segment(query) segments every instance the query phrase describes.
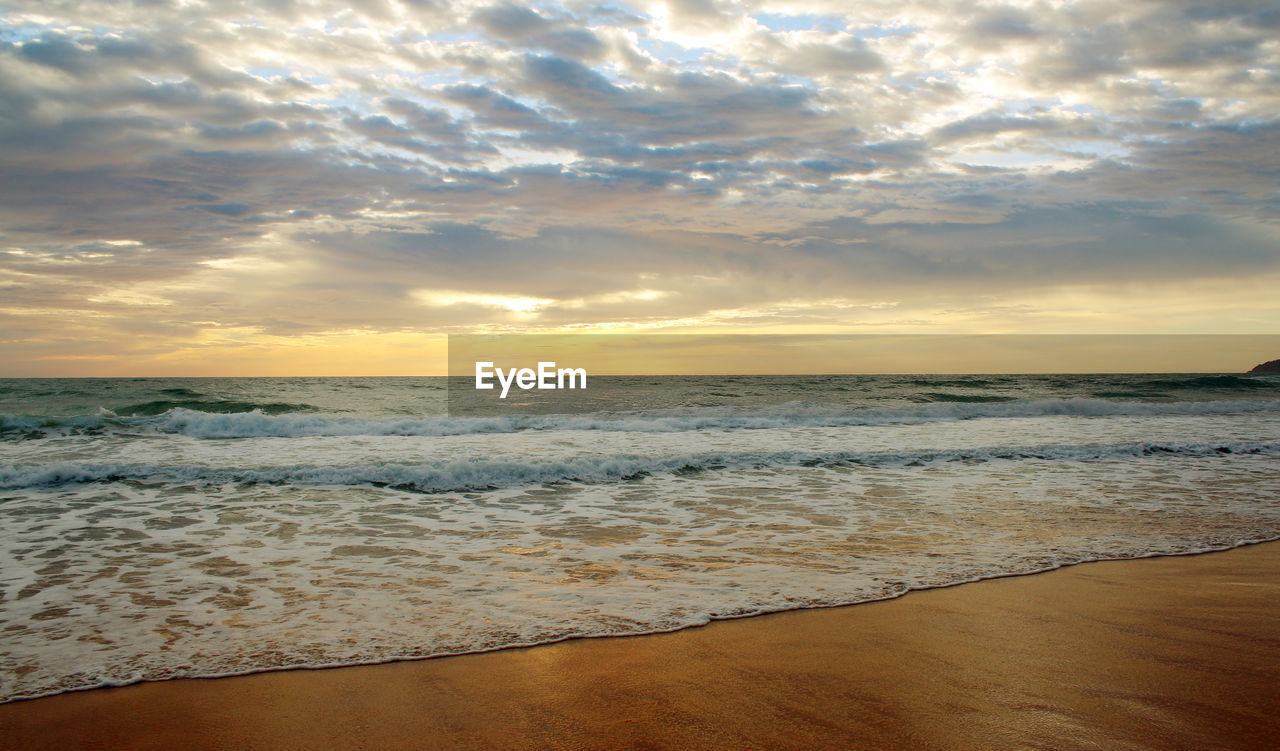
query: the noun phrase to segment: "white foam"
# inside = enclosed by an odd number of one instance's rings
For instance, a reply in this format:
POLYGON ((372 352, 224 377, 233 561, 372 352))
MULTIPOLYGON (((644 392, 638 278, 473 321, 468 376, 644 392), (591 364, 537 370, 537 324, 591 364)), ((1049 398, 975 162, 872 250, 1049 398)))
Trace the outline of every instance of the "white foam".
MULTIPOLYGON (((290 667, 351 664, 481 650, 569 638, 667 630, 730 616, 890 597, 909 589, 1036 570, 1076 561, 1211 549, 1280 536, 1280 411, 1141 415, 1056 414, 877 425, 785 422, 743 430, 730 412, 612 417, 611 421, 712 420, 701 430, 604 430, 554 417, 550 427, 435 435, 250 436, 219 440, 118 424, 102 433, 0 441, 0 610, 7 645, 0 657, 0 698, 183 675, 222 675, 290 667)), ((831 420, 832 412, 814 407, 795 416, 831 420)))
POLYGON ((624 455, 509 461, 471 459, 415 464, 376 463, 344 466, 295 465, 242 468, 177 465, 60 462, 0 469, 0 490, 102 481, 131 481, 180 484, 261 483, 300 485, 380 485, 427 492, 440 492, 489 489, 560 482, 610 483, 646 475, 756 467, 852 464, 867 466, 911 466, 942 463, 1034 460, 1072 462, 1161 455, 1208 456, 1229 454, 1280 455, 1280 442, 1232 441, 1224 442, 1145 442, 1117 445, 1037 446, 891 452, 825 452, 799 451, 683 454, 674 456, 638 456, 624 455))
POLYGON ((1117 401, 1087 398, 1073 398, 984 403, 948 402, 886 408, 838 409, 825 405, 786 404, 743 414, 728 408, 683 409, 649 413, 486 417, 367 417, 309 413, 267 414, 259 410, 237 413, 209 413, 176 407, 154 417, 119 417, 104 409, 99 414, 62 418, 41 418, 18 415, 0 415, 0 434, 46 432, 54 435, 89 430, 147 431, 213 438, 344 436, 439 436, 543 430, 654 432, 773 429, 791 427, 828 427, 942 423, 985 418, 1018 418, 1048 416, 1082 417, 1251 414, 1280 411, 1280 400, 1231 400, 1164 402, 1117 401))
POLYGON ((170 484, 115 483, 26 490, 5 500, 0 539, 3 620, 25 628, 6 633, 6 654, 0 658, 0 695, 13 698, 82 687, 188 675, 222 675, 286 667, 366 663, 594 636, 669 630, 718 618, 895 596, 907 590, 1052 567, 1077 561, 1219 548, 1280 535, 1280 465, 1267 455, 1171 454, 1079 462, 1015 461, 933 463, 928 465, 742 467, 733 472, 655 475, 624 484, 574 485, 426 496, 370 487, 205 485, 193 490, 170 484))

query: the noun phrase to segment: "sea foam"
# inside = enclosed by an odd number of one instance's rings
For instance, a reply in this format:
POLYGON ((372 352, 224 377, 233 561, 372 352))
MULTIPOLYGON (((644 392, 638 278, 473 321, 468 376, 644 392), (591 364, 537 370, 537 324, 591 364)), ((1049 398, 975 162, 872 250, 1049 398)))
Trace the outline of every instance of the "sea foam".
POLYGON ((1039 460, 1061 462, 1161 456, 1280 455, 1280 442, 1229 441, 1225 442, 1144 442, 1116 445, 1041 446, 886 452, 831 452, 797 451, 685 454, 665 457, 616 455, 510 461, 471 459, 415 464, 381 462, 347 466, 309 465, 242 467, 235 468, 188 465, 59 462, 0 469, 0 489, 46 487, 89 482, 126 482, 193 484, 254 483, 301 485, 369 485, 424 492, 447 492, 490 489, 560 482, 601 483, 623 481, 654 474, 689 473, 749 467, 812 466, 842 464, 876 467, 892 466, 909 467, 941 463, 1039 460))
POLYGON ((29 438, 101 432, 180 434, 200 438, 343 436, 441 436, 543 430, 586 430, 636 432, 665 432, 918 424, 988 418, 1015 418, 1049 416, 1096 417, 1182 415, 1226 415, 1280 411, 1280 400, 1230 400, 1163 402, 1124 401, 1084 398, 985 402, 941 402, 885 408, 833 409, 828 405, 789 403, 771 409, 741 412, 728 408, 683 409, 644 413, 594 413, 587 415, 472 417, 423 416, 370 417, 309 413, 270 414, 257 408, 246 412, 212 413, 177 407, 154 416, 124 417, 103 409, 96 414, 65 417, 37 417, 22 415, 0 415, 0 436, 29 438))

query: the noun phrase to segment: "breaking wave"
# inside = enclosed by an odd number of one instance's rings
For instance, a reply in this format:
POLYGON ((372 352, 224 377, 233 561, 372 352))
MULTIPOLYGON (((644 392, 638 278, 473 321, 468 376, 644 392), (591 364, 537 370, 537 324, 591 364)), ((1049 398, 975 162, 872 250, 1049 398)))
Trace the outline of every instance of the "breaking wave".
POLYGON ((704 430, 741 430, 801 427, 831 427, 948 422, 982 418, 1010 418, 1060 416, 1083 417, 1240 414, 1280 411, 1280 400, 1236 400, 1165 402, 1119 401, 1085 398, 1002 401, 972 401, 944 401, 890 408, 836 409, 826 405, 791 403, 766 411, 740 412, 727 408, 687 409, 645 413, 595 413, 584 415, 473 417, 422 416, 366 417, 292 411, 278 413, 258 407, 244 411, 213 412, 174 406, 154 415, 120 415, 102 408, 97 414, 66 417, 0 415, 0 438, 31 439, 70 435, 92 435, 106 432, 176 434, 199 438, 300 437, 339 436, 440 436, 544 430, 589 430, 656 433, 704 430))
POLYGON ((1280 455, 1280 442, 1235 441, 1190 443, 1170 442, 1143 442, 1115 445, 1047 446, 893 452, 810 452, 798 451, 690 454, 663 457, 624 455, 519 461, 459 460, 417 464, 376 463, 341 466, 300 465, 223 468, 195 465, 160 465, 144 463, 92 463, 64 462, 0 469, 0 490, 97 482, 125 482, 189 484, 251 483, 342 486, 367 485, 430 493, 481 490, 562 482, 601 483, 624 481, 659 474, 689 474, 743 467, 884 466, 924 466, 945 462, 979 463, 1000 460, 1086 461, 1161 456, 1280 455))

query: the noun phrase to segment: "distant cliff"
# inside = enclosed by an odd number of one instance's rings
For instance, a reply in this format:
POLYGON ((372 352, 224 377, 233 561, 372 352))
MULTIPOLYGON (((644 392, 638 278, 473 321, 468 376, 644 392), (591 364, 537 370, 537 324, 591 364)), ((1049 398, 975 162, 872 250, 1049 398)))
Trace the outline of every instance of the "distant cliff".
POLYGON ((1277 359, 1257 365, 1249 371, 1249 373, 1258 374, 1280 374, 1280 359, 1277 359))

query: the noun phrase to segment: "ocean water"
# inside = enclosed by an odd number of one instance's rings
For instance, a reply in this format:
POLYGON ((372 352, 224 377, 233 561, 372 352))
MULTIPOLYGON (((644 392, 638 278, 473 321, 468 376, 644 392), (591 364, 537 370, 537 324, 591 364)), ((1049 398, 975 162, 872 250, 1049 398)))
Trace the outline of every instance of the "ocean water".
POLYGON ((911 589, 1039 570, 1080 561, 1214 550, 1280 537, 1280 377, 1197 375, 1032 376, 594 377, 570 413, 447 417, 444 378, 79 379, 0 380, 0 700, 145 680, 424 657, 595 636, 672 630, 731 616, 893 597, 911 589))

